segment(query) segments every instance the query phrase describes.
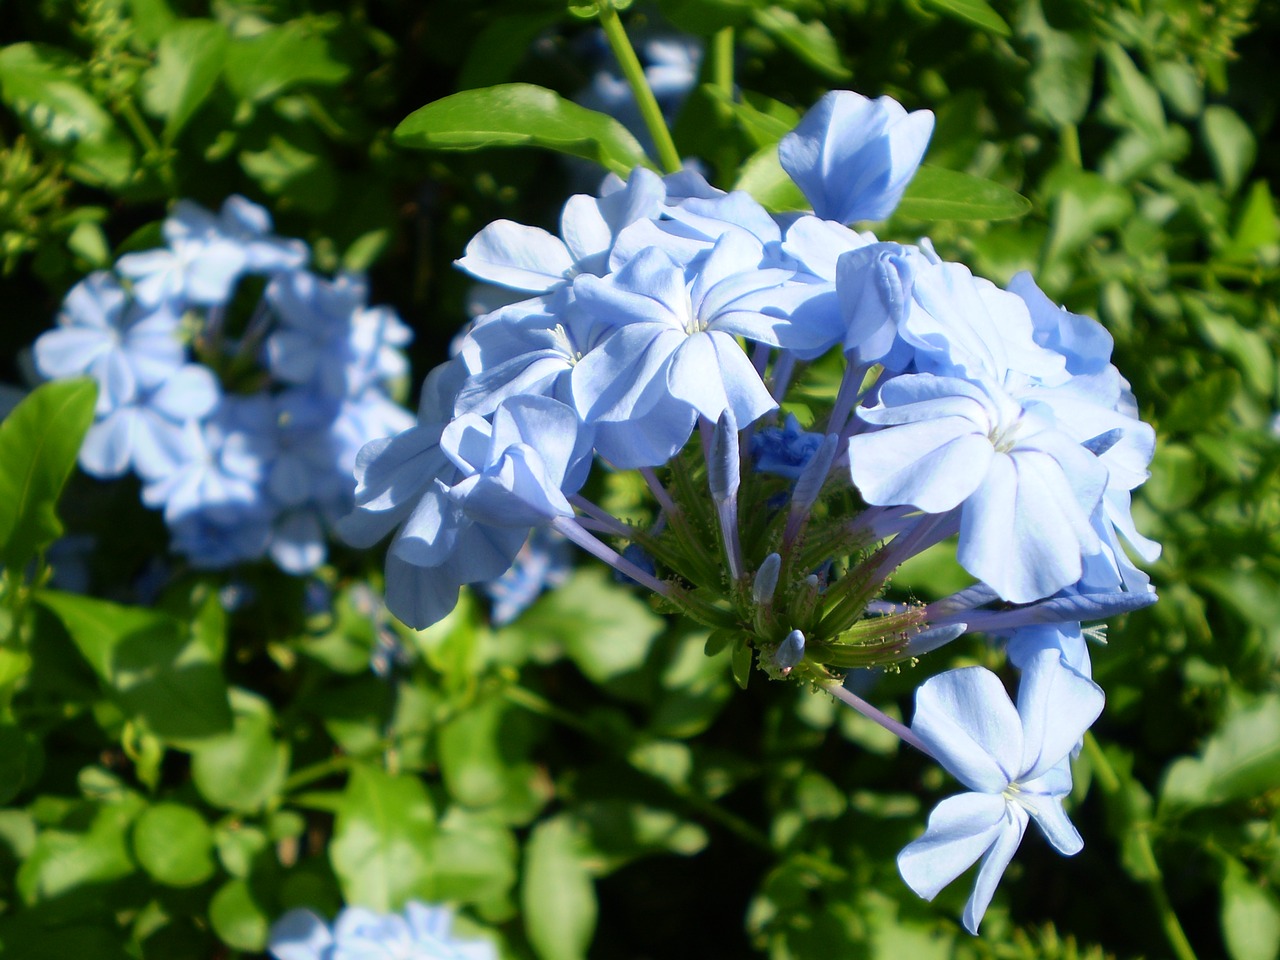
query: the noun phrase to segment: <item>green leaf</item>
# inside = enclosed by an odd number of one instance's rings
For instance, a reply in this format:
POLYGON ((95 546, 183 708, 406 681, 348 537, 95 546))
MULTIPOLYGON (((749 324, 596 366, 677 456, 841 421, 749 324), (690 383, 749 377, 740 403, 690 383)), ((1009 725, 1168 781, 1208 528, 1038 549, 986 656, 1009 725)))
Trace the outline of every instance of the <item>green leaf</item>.
POLYGON ((1108 88, 1114 99, 1114 108, 1117 115, 1112 118, 1116 123, 1135 127, 1148 137, 1160 139, 1166 128, 1166 120, 1159 94, 1153 84, 1135 64, 1120 44, 1111 41, 1102 47, 1108 67, 1108 88))
POLYGON ((1164 780, 1160 797, 1162 808, 1181 809, 1215 805, 1231 801, 1250 799, 1272 789, 1280 779, 1280 695, 1270 694, 1250 704, 1236 707, 1227 714, 1219 730, 1206 741, 1200 758, 1181 758, 1170 766, 1164 780))
POLYGON ((1050 261, 1068 254, 1095 240, 1105 231, 1123 224, 1133 214, 1134 204, 1130 191, 1091 172, 1065 169, 1058 174, 1047 177, 1042 186, 1043 193, 1053 197, 1051 227, 1046 256, 1050 261))
POLYGON ((126 0, 131 14, 130 20, 132 27, 143 42, 154 45, 171 27, 177 18, 167 0, 126 0))
POLYGON ((236 950, 258 953, 265 948, 269 930, 270 919, 264 910, 255 900, 251 888, 245 880, 233 879, 224 884, 214 895, 209 903, 209 919, 215 933, 229 946, 236 950))
POLYGON ((329 852, 332 865, 341 885, 346 902, 385 913, 401 909, 408 899, 430 897, 434 873, 431 850, 436 831, 433 806, 421 780, 411 775, 393 775, 374 767, 358 767, 353 770, 339 808, 329 852))
POLYGON ((778 147, 775 143, 757 150, 743 165, 732 189, 746 191, 767 209, 776 213, 809 209, 809 202, 800 189, 782 168, 778 156, 778 147))
POLYGON ((57 501, 75 464, 82 440, 93 420, 97 389, 94 380, 79 379, 51 382, 34 389, 0 424, 0 562, 9 569, 18 568, 62 534, 63 529, 56 513, 57 501))
POLYGON ((1012 34, 1008 25, 998 13, 984 0, 921 0, 922 5, 1000 36, 1007 37, 1012 34))
POLYGON ((193 745, 192 774, 196 787, 207 802, 216 807, 244 812, 257 812, 281 793, 291 758, 289 744, 275 739, 275 719, 269 701, 243 690, 231 689, 230 698, 234 716, 230 731, 193 745))
POLYGON ((549 594, 520 620, 519 629, 559 641, 578 668, 595 684, 609 687, 616 695, 645 697, 644 685, 635 682, 650 653, 654 641, 664 629, 664 621, 632 592, 617 586, 601 568, 588 568, 575 573, 569 582, 549 594))
POLYGON ((36 600, 61 620, 71 639, 128 716, 138 719, 152 733, 163 740, 180 743, 214 736, 227 730, 232 724, 225 681, 205 646, 191 636, 184 623, 164 613, 142 608, 128 607, 68 593, 41 590, 36 600))
POLYGON ((1243 864, 1233 858, 1228 858, 1222 884, 1221 921, 1224 939, 1231 960, 1275 960, 1280 954, 1280 901, 1273 892, 1252 878, 1243 864))
POLYGON ((1031 209, 1030 201, 1016 192, 1000 184, 968 174, 927 165, 922 165, 909 185, 896 211, 896 215, 923 220, 997 220, 1021 217, 1031 209))
POLYGON ((102 138, 115 125, 110 115, 87 90, 74 81, 61 52, 51 53, 31 43, 18 43, 0 49, 0 94, 8 105, 51 143, 69 147, 80 141, 102 138))
POLYGON ((293 87, 303 85, 333 86, 342 82, 351 74, 351 67, 331 57, 328 40, 318 32, 314 23, 304 19, 297 19, 258 34, 250 38, 233 40, 226 52, 225 77, 231 91, 243 100, 257 102, 269 99, 293 87))
POLYGON ((1201 119, 1201 132, 1219 181, 1228 195, 1235 193, 1252 167, 1257 156, 1257 143, 1252 131, 1242 118, 1227 106, 1212 105, 1204 109, 1201 119))
POLYGON ((145 804, 136 794, 124 794, 113 802, 105 803, 94 810, 88 828, 82 831, 63 829, 45 829, 38 834, 34 848, 17 872, 16 887, 23 901, 28 905, 57 898, 80 887, 117 881, 134 873, 136 868, 126 842, 128 826, 145 804))
POLYGON ((849 80, 853 74, 842 62, 839 46, 827 26, 820 20, 802 21, 795 13, 781 6, 771 6, 752 11, 752 19, 756 25, 804 63, 830 80, 849 80))
POLYGON ((273 133, 262 151, 241 150, 238 158, 244 171, 259 182, 265 192, 280 195, 306 210, 325 211, 331 206, 337 193, 337 182, 333 168, 318 145, 302 146, 273 133))
POLYGON ((133 826, 133 850, 138 862, 149 875, 159 883, 174 887, 187 887, 199 884, 210 878, 216 869, 213 857, 213 833, 203 816, 190 807, 174 803, 165 803, 146 809, 133 826))
POLYGON ((1023 4, 1019 22, 1019 32, 1034 44, 1036 51, 1028 81, 1029 105, 1032 114, 1055 127, 1078 124, 1084 117, 1088 109, 1094 82, 1094 64, 1096 57, 1096 42, 1088 31, 1072 32, 1054 29, 1045 18, 1041 3, 1035 0, 1023 4))
POLYGON ((756 149, 776 144, 798 124, 800 116, 794 108, 775 100, 755 94, 744 94, 742 99, 737 99, 716 86, 709 84, 701 86, 702 92, 716 103, 717 107, 731 116, 756 149))
POLYGON ((76 81, 77 65, 58 50, 50 51, 29 43, 19 43, 0 49, 0 96, 42 141, 70 152, 69 175, 91 185, 123 186, 135 172, 133 145, 116 126, 113 118, 93 96, 76 81))
POLYGON ((172 143, 190 118, 213 91, 225 61, 228 40, 226 27, 212 20, 188 19, 180 21, 159 40, 156 63, 142 77, 142 103, 149 112, 165 120, 162 137, 165 144, 172 143))
POLYGON ((439 764, 450 795, 461 804, 475 809, 490 809, 508 822, 528 822, 548 799, 537 768, 526 760, 530 730, 528 717, 520 714, 500 697, 489 697, 454 715, 439 731, 439 764))
POLYGON ((537 956, 542 960, 585 960, 595 929, 598 910, 595 888, 585 862, 590 848, 571 820, 563 815, 540 823, 533 831, 525 849, 525 870, 521 892, 521 898, 526 932, 537 956))
POLYGON ((459 90, 476 89, 507 81, 529 54, 537 37, 557 22, 558 16, 554 9, 522 13, 515 13, 493 18, 475 38, 458 74, 456 85, 459 90))
POLYGON ((28 757, 29 753, 27 736, 21 728, 10 723, 1 723, 0 728, 0 807, 5 805, 22 790, 29 773, 28 757))
POLYGON ((489 815, 472 813, 454 805, 441 821, 429 852, 433 873, 429 900, 468 903, 483 903, 497 901, 507 897, 514 887, 518 876, 517 869, 518 846, 510 829, 489 815))
POLYGON ((1277 216, 1274 202, 1268 182, 1259 179, 1252 185, 1242 207, 1230 244, 1221 252, 1224 258, 1234 260, 1259 260, 1270 265, 1280 262, 1280 220, 1277 216))
POLYGON ((511 83, 457 93, 421 107, 399 124, 393 136, 404 147, 439 150, 474 150, 491 147, 535 146, 589 159, 624 177, 635 167, 650 164, 637 140, 618 120, 566 100, 549 89, 529 84, 511 83))

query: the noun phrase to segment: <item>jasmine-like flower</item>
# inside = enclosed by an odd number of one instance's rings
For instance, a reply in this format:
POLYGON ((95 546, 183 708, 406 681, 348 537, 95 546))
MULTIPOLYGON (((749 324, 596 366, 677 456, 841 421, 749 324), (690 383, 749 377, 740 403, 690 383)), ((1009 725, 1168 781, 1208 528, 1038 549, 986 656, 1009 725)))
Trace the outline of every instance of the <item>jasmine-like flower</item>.
POLYGON ((185 363, 185 351, 179 335, 179 319, 166 308, 148 312, 129 305, 127 293, 112 273, 97 271, 75 285, 67 295, 59 316, 59 326, 39 336, 33 348, 37 370, 48 379, 61 379, 84 375, 94 378, 99 386, 96 411, 100 417, 136 400, 139 390, 155 389, 185 363))
POLYGON ((124 255, 117 263, 117 270, 133 282, 133 293, 138 302, 151 309, 167 302, 179 309, 187 305, 222 305, 228 300, 236 282, 245 273, 268 274, 300 268, 310 256, 304 243, 271 236, 271 218, 264 209, 240 197, 230 197, 217 216, 188 200, 179 201, 163 226, 167 247, 124 255))
POLYGON ((1067 665, 1057 649, 1042 649, 1026 659, 1016 708, 996 675, 981 667, 959 668, 928 679, 918 690, 911 729, 931 755, 971 791, 943 800, 930 815, 925 834, 902 849, 897 862, 905 882, 927 901, 981 858, 981 866, 963 918, 966 929, 975 934, 1001 876, 1020 843, 1029 820, 1034 820, 1053 846, 1064 855, 1076 854, 1084 844, 1061 805, 1071 786, 1068 755, 1103 708, 1102 689, 1067 665))
POLYGON ((458 938, 451 931, 453 919, 452 910, 411 901, 401 914, 384 915, 362 907, 347 907, 338 916, 331 927, 313 910, 295 909, 282 916, 271 928, 268 950, 276 960, 497 960, 497 950, 490 941, 458 938))

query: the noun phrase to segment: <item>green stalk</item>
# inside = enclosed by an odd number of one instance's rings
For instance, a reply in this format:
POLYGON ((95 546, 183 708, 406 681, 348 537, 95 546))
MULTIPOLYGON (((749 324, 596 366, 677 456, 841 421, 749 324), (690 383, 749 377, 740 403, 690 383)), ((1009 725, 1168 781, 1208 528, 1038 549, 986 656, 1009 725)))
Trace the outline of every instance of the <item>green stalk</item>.
POLYGON ((1059 128, 1060 146, 1063 158, 1067 163, 1076 168, 1082 168, 1083 164, 1078 129, 1074 124, 1065 124, 1059 128))
POLYGON ((634 95, 642 117, 657 150, 659 162, 668 174, 678 172, 682 167, 681 159, 654 95, 644 75, 643 68, 622 24, 621 19, 609 0, 600 0, 597 6, 601 25, 611 48, 634 95))
MULTIPOLYGON (((1196 954, 1183 929, 1163 885, 1161 872, 1150 841, 1149 823, 1132 824, 1132 836, 1135 842, 1135 850, 1145 869, 1146 877, 1144 881, 1157 911, 1162 928, 1177 960, 1197 960, 1196 954)), ((1120 799, 1119 795, 1123 788, 1122 781, 1091 732, 1085 732, 1084 747, 1100 789, 1109 797, 1120 799)))
POLYGON ((711 56, 712 84, 727 96, 732 98, 734 90, 734 27, 723 27, 714 36, 712 42, 711 56))

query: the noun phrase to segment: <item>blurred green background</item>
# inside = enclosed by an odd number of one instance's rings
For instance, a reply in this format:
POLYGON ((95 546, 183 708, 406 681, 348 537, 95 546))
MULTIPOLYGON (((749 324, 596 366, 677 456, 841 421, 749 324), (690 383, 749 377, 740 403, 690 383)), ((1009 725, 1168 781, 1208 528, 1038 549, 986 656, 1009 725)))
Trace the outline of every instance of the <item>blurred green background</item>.
MULTIPOLYGON (((1187 957, 1274 960, 1280 953, 1280 407, 1275 133, 1280 12, 1274 4, 1207 0, 668 0, 624 11, 635 36, 676 29, 731 48, 737 99, 716 92, 711 55, 674 125, 677 144, 726 188, 828 88, 849 88, 938 114, 928 163, 994 179, 1032 200, 1026 216, 997 222, 893 220, 876 229, 883 238, 932 237, 940 253, 999 283, 1028 268, 1051 297, 1102 321, 1116 339, 1115 359, 1160 438, 1151 478, 1136 500, 1139 529, 1165 546, 1152 572, 1159 604, 1111 625, 1093 666, 1109 703, 1079 764, 1072 812, 1087 848, 1069 861, 1029 834, 975 940, 959 927, 963 881, 925 905, 899 880, 892 858, 954 784, 887 735, 819 695, 757 675, 744 693, 694 629, 665 621, 589 566, 507 629, 491 630, 478 601, 422 634, 394 627, 376 600, 379 556, 347 553, 307 584, 266 568, 211 575, 177 569, 155 611, 101 607, 106 627, 74 629, 53 603, 6 610, 3 632, 22 637, 28 660, 0 659, 14 697, 0 735, 0 955, 20 960, 260 957, 269 923, 290 906, 399 908, 410 897, 456 903, 514 958, 1016 958, 1187 957), (85 648, 118 642, 143 614, 165 639, 143 671, 155 684, 94 669, 85 648), (369 673, 369 654, 395 634, 410 655, 385 678, 369 673), (228 614, 219 601, 231 587, 257 599, 228 614), (204 664, 199 691, 175 665, 204 664)), ((154 241, 168 202, 185 196, 213 208, 234 192, 269 206, 280 234, 306 238, 320 270, 368 270, 375 302, 392 304, 415 329, 415 381, 440 360, 467 313, 468 280, 450 266, 475 231, 499 216, 552 228, 569 192, 592 187, 602 173, 534 149, 432 154, 398 147, 391 130, 416 107, 459 90, 519 79, 578 95, 603 65, 587 5, 545 1, 10 0, 0 3, 0 256, 5 294, 0 382, 27 384, 25 352, 78 278, 154 241)), ((126 607, 166 546, 162 523, 138 504, 136 485, 75 478, 61 508, 71 532, 93 534, 90 592, 126 607)), ((919 680, 953 662, 1003 662, 971 637, 901 674, 880 677, 869 697, 901 717, 919 680)), ((920 598, 948 591, 950 570, 924 562, 896 583, 920 598)), ((617 477, 599 495, 624 512, 640 491, 617 477)))

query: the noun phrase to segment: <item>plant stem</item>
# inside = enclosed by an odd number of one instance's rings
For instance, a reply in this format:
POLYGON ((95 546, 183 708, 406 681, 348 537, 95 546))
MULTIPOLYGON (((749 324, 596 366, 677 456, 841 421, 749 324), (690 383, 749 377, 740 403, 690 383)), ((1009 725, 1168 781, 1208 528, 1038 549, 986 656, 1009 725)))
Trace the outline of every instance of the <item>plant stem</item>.
POLYGON ((893 733, 901 739, 929 757, 933 756, 924 743, 905 725, 891 718, 875 707, 845 688, 839 680, 820 684, 827 692, 859 713, 893 733))
POLYGON ((608 42, 631 89, 644 122, 657 150, 659 162, 667 173, 677 173, 682 167, 682 162, 656 99, 645 77, 643 68, 622 24, 620 17, 609 0, 601 0, 598 4, 599 18, 608 42))
MULTIPOLYGON (((1180 923, 1163 885, 1162 874, 1151 843, 1148 822, 1130 824, 1131 836, 1135 842, 1134 849, 1141 861, 1145 875, 1142 881, 1148 890, 1158 914, 1162 928, 1177 960, 1197 960, 1196 955, 1180 923)), ((1108 797, 1115 797, 1121 801, 1123 782, 1090 731, 1084 737, 1084 746, 1100 788, 1108 797)))
POLYGON ((734 92, 734 28, 730 26, 721 29, 713 37, 711 55, 712 83, 727 96, 732 97, 734 92))
POLYGON ((1082 156, 1078 128, 1073 124, 1065 124, 1059 128, 1060 140, 1060 147, 1063 159, 1072 166, 1076 168, 1082 168, 1082 156))

